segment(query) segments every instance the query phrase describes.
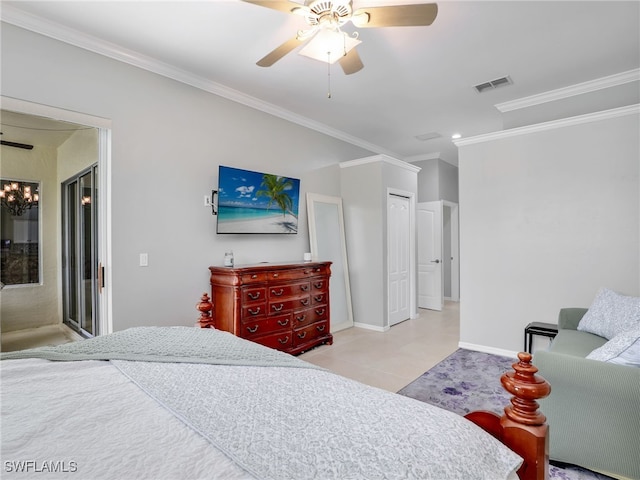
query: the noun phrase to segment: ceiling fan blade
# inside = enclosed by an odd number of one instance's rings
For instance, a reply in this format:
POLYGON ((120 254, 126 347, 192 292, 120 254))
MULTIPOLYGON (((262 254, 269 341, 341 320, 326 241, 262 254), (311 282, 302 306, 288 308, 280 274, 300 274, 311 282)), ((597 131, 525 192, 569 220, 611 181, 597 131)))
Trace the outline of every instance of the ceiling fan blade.
POLYGON ((272 65, 301 44, 301 40, 297 37, 294 37, 281 45, 272 51, 256 63, 259 66, 264 67, 268 67, 272 65))
POLYGON ((353 48, 344 56, 339 60, 340 65, 346 75, 349 75, 357 72, 361 70, 364 66, 356 49, 357 48, 353 48))
POLYGON ((363 28, 368 28, 394 26, 424 26, 431 25, 437 16, 438 8, 436 3, 426 4, 403 5, 376 7, 367 7, 357 10, 353 15, 352 21, 356 27, 363 28))
POLYGON ((293 9, 301 7, 300 5, 286 0, 242 0, 243 2, 252 4, 280 11, 287 13, 291 13, 293 9))

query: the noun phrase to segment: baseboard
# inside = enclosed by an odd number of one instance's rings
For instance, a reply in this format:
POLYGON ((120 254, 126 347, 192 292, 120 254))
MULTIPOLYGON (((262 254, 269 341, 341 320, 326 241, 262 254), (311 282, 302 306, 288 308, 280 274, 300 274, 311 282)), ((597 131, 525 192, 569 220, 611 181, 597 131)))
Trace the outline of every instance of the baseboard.
POLYGON ((381 327, 363 323, 358 322, 354 322, 354 327, 356 327, 375 331, 380 332, 386 332, 391 327, 381 327))
POLYGON ((84 340, 85 338, 78 333, 73 330, 65 324, 61 323, 60 325, 59 323, 60 328, 67 337, 74 341, 84 340))
POLYGON ((463 349, 470 350, 502 356, 514 358, 514 360, 517 358, 518 351, 514 351, 481 345, 464 342, 459 342, 458 347, 463 349))

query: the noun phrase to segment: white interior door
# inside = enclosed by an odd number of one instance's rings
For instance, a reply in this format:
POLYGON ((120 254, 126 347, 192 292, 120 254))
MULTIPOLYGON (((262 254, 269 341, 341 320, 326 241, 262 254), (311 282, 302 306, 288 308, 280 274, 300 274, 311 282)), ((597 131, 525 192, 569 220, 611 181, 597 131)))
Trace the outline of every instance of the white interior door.
POLYGON ((442 223, 443 205, 442 201, 418 203, 417 207, 418 262, 418 307, 440 311, 443 307, 443 290, 442 235, 442 223))
POLYGON ((389 322, 390 326, 410 318, 411 312, 411 290, 410 266, 411 258, 410 249, 411 245, 410 234, 411 230, 410 211, 410 200, 406 197, 390 194, 388 198, 387 224, 388 232, 388 298, 389 322))

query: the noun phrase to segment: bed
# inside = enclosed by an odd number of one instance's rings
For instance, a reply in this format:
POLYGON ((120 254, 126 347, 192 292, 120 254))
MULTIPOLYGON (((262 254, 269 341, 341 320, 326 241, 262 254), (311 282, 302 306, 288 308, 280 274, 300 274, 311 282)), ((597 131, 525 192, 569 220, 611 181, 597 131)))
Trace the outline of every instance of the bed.
POLYGON ((514 373, 502 376, 505 387, 519 392, 508 409, 514 417, 476 412, 468 419, 421 402, 346 379, 297 358, 214 329, 182 327, 139 327, 75 343, 2 354, 2 478, 30 478, 26 473, 42 478, 124 479, 418 479, 497 479, 528 478, 544 479, 549 468, 545 457, 546 427, 534 399, 544 395, 528 354, 521 354, 514 373), (508 442, 516 438, 518 445, 507 448, 500 440, 508 442))

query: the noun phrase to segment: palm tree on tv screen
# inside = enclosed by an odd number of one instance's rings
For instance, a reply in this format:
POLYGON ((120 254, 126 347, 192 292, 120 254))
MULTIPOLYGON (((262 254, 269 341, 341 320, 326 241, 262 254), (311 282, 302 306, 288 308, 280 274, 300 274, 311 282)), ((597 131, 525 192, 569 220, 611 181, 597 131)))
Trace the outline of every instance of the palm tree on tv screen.
POLYGON ((277 204, 283 212, 283 216, 286 216, 287 211, 293 214, 292 210, 293 204, 292 198, 284 191, 292 189, 293 187, 293 183, 289 178, 281 177, 271 174, 264 174, 261 186, 262 188, 256 192, 256 196, 265 196, 270 199, 266 209, 269 209, 273 203, 277 204))

